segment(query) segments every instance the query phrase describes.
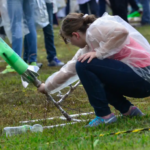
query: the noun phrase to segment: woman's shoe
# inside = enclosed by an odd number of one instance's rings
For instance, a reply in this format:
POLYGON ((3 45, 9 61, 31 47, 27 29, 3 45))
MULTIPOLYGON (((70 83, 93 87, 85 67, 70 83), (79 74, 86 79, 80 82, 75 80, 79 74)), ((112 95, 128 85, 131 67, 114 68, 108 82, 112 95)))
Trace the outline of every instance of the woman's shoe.
POLYGON ((143 113, 142 112, 139 108, 135 107, 137 106, 132 106, 131 110, 130 111, 129 115, 122 115, 126 117, 130 117, 141 116, 139 117, 146 115, 143 113))
POLYGON ((97 117, 94 119, 87 125, 84 127, 95 127, 101 124, 109 124, 117 121, 117 117, 112 113, 109 118, 105 119, 102 117, 95 116, 97 117))
POLYGON ((5 70, 2 71, 1 74, 12 73, 16 73, 16 71, 9 65, 7 65, 5 70))

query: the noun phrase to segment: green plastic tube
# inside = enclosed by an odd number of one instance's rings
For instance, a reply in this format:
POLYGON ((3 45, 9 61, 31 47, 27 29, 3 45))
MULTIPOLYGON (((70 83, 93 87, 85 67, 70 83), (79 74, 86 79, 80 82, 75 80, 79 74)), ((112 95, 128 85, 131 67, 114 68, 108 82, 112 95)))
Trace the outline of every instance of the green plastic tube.
POLYGON ((28 64, 24 62, 20 56, 16 53, 15 53, 13 49, 9 46, 0 38, 0 56, 14 69, 17 73, 21 75, 27 70, 28 66, 28 64))

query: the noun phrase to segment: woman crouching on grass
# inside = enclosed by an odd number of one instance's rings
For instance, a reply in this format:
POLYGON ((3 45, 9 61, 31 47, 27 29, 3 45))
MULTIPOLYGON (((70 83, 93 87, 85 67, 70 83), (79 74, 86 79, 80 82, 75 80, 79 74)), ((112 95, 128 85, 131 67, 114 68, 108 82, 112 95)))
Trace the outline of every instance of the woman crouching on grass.
POLYGON ((73 13, 66 16, 62 23, 60 33, 66 43, 70 42, 71 44, 76 46, 80 48, 77 52, 75 56, 63 67, 57 72, 53 75, 48 78, 45 84, 44 83, 40 86, 38 90, 43 93, 47 92, 51 94, 62 89, 71 83, 77 80, 78 76, 79 77, 88 96, 90 103, 94 109, 96 118, 90 122, 87 126, 91 127, 96 126, 103 123, 107 124, 109 123, 116 122, 117 118, 110 110, 108 104, 110 104, 120 111, 122 115, 131 117, 136 116, 143 116, 144 114, 135 106, 131 102, 127 100, 125 96, 137 98, 142 98, 150 96, 150 46, 146 39, 136 30, 134 28, 117 16, 111 16, 105 13, 102 17, 97 19, 92 15, 84 15, 81 13, 73 13))

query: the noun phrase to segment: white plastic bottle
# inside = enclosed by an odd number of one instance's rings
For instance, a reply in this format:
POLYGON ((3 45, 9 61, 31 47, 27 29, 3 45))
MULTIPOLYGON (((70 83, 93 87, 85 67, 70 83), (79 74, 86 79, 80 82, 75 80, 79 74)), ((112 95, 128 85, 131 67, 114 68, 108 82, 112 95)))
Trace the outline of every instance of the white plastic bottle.
POLYGON ((31 127, 31 132, 43 132, 43 128, 42 125, 38 124, 36 124, 31 127))
POLYGON ((24 133, 28 131, 35 132, 43 132, 43 128, 42 125, 38 124, 36 124, 32 126, 31 125, 27 125, 12 127, 5 127, 3 131, 4 134, 6 134, 6 136, 10 136, 24 133))
POLYGON ((23 126, 9 127, 5 127, 3 131, 4 134, 6 134, 6 136, 10 136, 24 133, 31 129, 31 126, 29 125, 23 125, 23 126))

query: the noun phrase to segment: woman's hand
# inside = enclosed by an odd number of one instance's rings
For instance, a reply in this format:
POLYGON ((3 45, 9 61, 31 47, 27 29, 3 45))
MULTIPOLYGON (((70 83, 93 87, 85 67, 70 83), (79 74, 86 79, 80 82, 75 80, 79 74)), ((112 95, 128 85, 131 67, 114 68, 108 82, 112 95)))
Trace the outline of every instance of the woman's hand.
POLYGON ((94 57, 95 59, 96 57, 96 52, 91 52, 84 54, 79 57, 78 60, 78 61, 83 62, 88 59, 89 59, 87 63, 90 63, 94 57))
POLYGON ((45 87, 45 83, 42 83, 38 89, 38 91, 44 94, 46 94, 45 87))

